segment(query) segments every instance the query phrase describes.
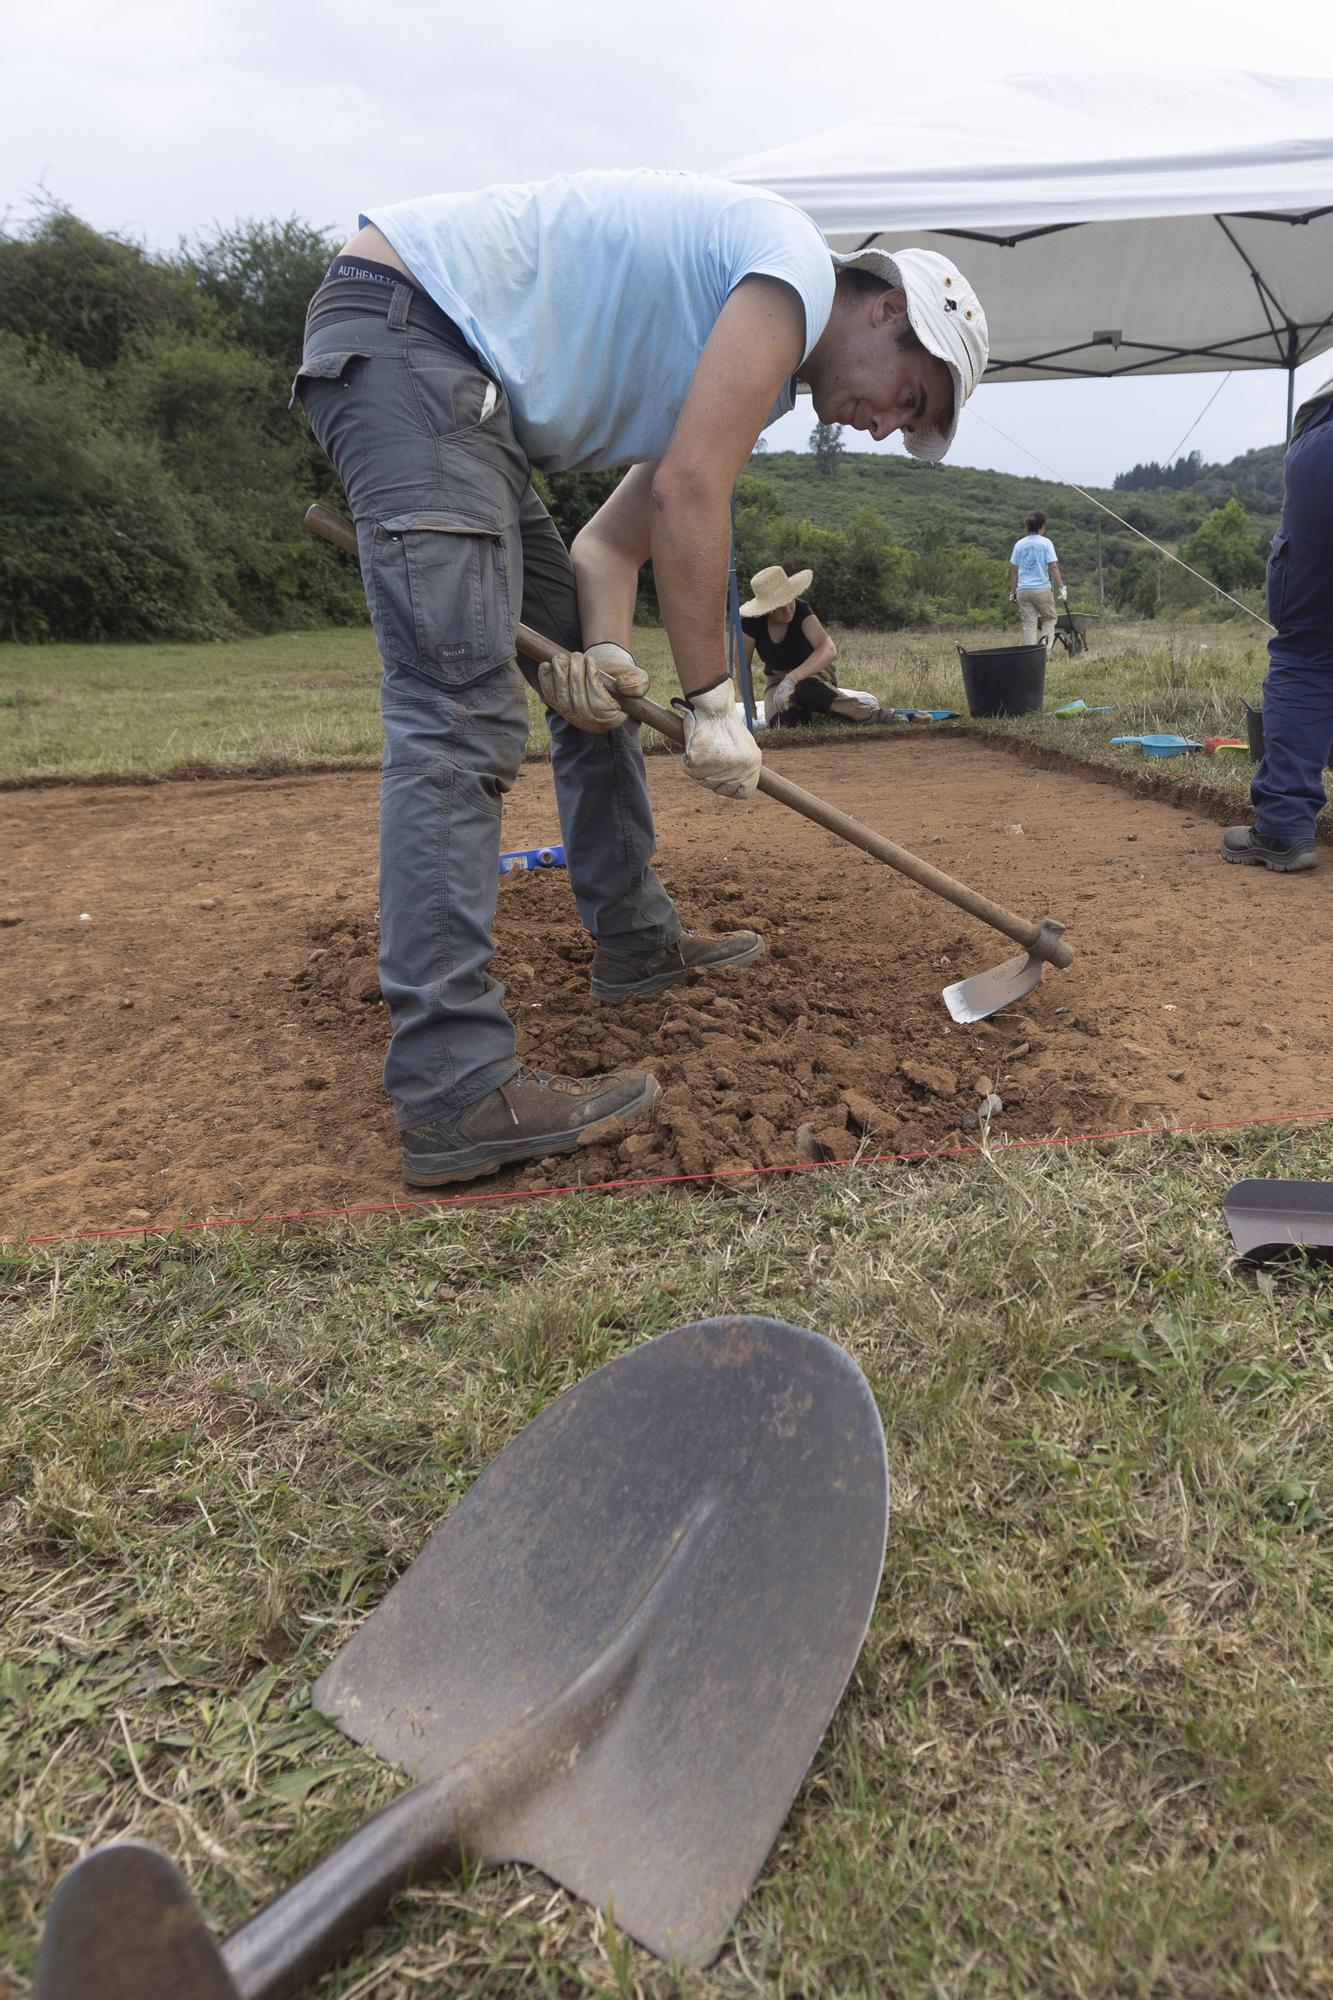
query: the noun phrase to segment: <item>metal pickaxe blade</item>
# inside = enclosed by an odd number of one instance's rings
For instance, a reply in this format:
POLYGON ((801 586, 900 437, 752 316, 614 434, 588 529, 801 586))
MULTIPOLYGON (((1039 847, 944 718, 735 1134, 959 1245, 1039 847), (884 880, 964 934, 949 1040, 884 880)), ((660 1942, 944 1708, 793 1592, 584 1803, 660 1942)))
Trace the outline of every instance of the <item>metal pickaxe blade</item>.
POLYGON ((1049 948, 1059 941, 1065 926, 1046 916, 1039 924, 1037 941, 1032 948, 985 971, 947 986, 942 996, 953 1020, 964 1024, 980 1021, 1021 1000, 1038 985, 1046 962, 1060 963, 1051 957, 1049 948))

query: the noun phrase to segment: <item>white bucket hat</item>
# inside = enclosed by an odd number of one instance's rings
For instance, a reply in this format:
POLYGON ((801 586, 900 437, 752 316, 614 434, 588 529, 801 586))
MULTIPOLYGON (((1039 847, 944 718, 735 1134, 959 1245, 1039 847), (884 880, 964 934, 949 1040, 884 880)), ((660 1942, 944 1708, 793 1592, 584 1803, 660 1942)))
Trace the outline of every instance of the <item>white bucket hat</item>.
POLYGON ((891 253, 873 249, 833 256, 834 269, 860 269, 905 292, 909 324, 927 350, 947 366, 954 386, 954 413, 947 427, 902 432, 907 452, 926 461, 943 459, 954 439, 963 406, 984 375, 989 345, 986 315, 972 287, 954 264, 936 251, 910 248, 891 253))
POLYGON ((811 583, 814 570, 807 568, 788 577, 781 565, 774 565, 754 574, 750 580, 754 596, 739 608, 742 618, 751 618, 774 611, 794 601, 811 583))

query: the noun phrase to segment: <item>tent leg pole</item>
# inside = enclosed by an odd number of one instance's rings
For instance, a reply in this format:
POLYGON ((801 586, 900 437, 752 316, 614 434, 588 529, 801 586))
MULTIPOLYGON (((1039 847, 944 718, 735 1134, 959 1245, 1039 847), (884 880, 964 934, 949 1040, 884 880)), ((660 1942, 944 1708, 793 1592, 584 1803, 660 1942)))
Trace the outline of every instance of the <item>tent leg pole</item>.
POLYGON ((1285 442, 1290 445, 1292 432, 1294 409, 1294 389, 1295 367, 1289 366, 1287 372, 1287 396, 1285 442))
POLYGON ((731 668, 739 684, 746 726, 753 734, 756 729, 756 710, 751 670, 746 657, 744 638, 740 620, 740 603, 735 564, 735 496, 733 491, 731 502, 731 541, 728 580, 728 650, 731 668))

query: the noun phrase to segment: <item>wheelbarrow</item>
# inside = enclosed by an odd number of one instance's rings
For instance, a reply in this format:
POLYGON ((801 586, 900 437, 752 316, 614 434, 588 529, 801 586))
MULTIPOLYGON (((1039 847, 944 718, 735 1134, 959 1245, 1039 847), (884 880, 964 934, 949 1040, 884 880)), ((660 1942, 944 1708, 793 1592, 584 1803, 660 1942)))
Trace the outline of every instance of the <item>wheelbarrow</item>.
POLYGON ((1065 611, 1056 618, 1055 639, 1063 645, 1067 654, 1072 657, 1088 652, 1088 628, 1097 620, 1097 614, 1074 613, 1065 611))

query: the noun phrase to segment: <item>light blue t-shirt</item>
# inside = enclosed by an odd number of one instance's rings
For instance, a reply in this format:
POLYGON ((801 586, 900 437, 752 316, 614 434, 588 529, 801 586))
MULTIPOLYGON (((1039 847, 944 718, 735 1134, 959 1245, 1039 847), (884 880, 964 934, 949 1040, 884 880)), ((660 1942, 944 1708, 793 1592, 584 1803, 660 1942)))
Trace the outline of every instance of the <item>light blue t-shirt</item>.
MULTIPOLYGON (((835 281, 830 252, 811 218, 776 195, 696 175, 653 171, 598 171, 468 193, 428 197, 367 211, 360 219, 379 228, 420 284, 449 316, 507 393, 516 435, 531 462, 545 469, 597 469, 662 457, 702 350, 730 292, 748 274, 769 274, 793 286, 805 310, 807 357, 831 316, 835 281)), ((772 422, 794 405, 794 380, 785 387, 767 421, 772 422)))
POLYGON ((1021 537, 1015 544, 1009 561, 1017 568, 1017 589, 1050 589, 1048 565, 1059 560, 1050 538, 1040 534, 1021 537))

